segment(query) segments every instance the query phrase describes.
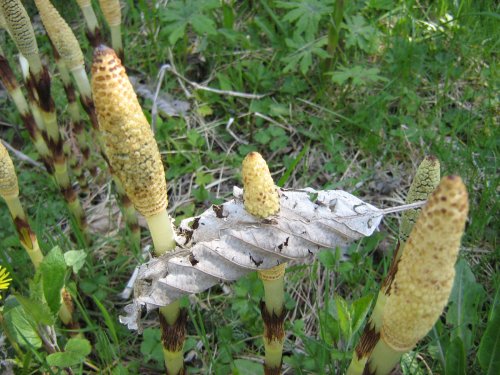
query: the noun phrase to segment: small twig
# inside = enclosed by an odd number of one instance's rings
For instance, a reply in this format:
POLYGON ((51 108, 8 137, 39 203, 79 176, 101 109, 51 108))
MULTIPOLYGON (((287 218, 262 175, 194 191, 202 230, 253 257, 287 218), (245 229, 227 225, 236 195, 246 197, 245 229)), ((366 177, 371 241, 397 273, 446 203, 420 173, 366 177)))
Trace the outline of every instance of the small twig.
POLYGON ((230 128, 230 127, 234 121, 234 118, 232 117, 231 116, 226 125, 226 131, 238 142, 242 144, 248 145, 248 142, 238 137, 230 128))
POLYGON ((392 207, 384 209, 381 209, 381 213, 385 215, 387 214, 394 213, 422 207, 428 202, 426 201, 418 201, 413 203, 402 205, 396 207, 392 207))
POLYGON ((175 66, 175 64, 173 54, 170 48, 168 50, 168 56, 170 61, 170 65, 166 64, 169 68, 169 72, 170 70, 176 77, 187 98, 191 98, 193 96, 192 95, 186 87, 180 77, 180 75, 177 70, 175 66))
POLYGON ((42 163, 40 163, 34 160, 25 154, 11 146, 10 144, 3 140, 1 140, 4 146, 14 154, 16 158, 27 163, 32 165, 37 168, 41 169, 45 169, 42 163))
POLYGON ((151 123, 153 133, 155 133, 156 129, 157 118, 158 112, 157 105, 157 101, 162 84, 164 77, 166 69, 165 65, 163 65, 160 69, 160 70, 158 74, 158 80, 154 94, 151 112, 152 125, 151 123))
MULTIPOLYGON (((196 89, 206 91, 223 95, 238 97, 249 99, 260 99, 270 94, 252 94, 234 91, 228 90, 224 90, 216 89, 201 85, 195 82, 189 80, 176 71, 173 65, 165 64, 161 67, 169 70, 173 74, 179 79, 185 82, 196 89)), ((181 85, 185 91, 187 98, 192 96, 182 84, 181 85)), ((171 64, 172 64, 173 60, 171 58, 171 64)))

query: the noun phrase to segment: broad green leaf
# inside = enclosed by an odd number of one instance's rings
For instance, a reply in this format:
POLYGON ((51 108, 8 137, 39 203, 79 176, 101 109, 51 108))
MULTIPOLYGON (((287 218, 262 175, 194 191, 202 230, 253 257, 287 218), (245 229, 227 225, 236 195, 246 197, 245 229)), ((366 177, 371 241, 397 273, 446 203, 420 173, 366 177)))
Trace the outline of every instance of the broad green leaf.
POLYGON ((143 333, 142 338, 140 349, 141 353, 144 357, 144 361, 147 362, 152 359, 161 364, 163 360, 163 352, 162 348, 160 332, 158 329, 150 328, 146 328, 143 333))
POLYGON ((264 373, 262 364, 261 364, 257 362, 244 359, 235 359, 234 362, 233 374, 238 375, 259 375, 264 373))
POLYGON ((461 338, 457 336, 453 339, 448 348, 446 354, 446 360, 445 375, 466 375, 466 359, 464 346, 461 338))
POLYGON ((41 264, 40 268, 42 276, 43 288, 45 298, 49 307, 53 313, 57 313, 61 303, 61 289, 63 288, 66 274, 66 264, 63 253, 59 247, 54 247, 44 258, 41 264))
POLYGON ((53 325, 55 322, 54 315, 47 304, 40 301, 15 294, 16 299, 18 300, 34 324, 38 324, 53 325))
POLYGON ((53 353, 47 356, 47 361, 50 366, 63 367, 69 367, 83 362, 86 356, 91 353, 91 345, 89 341, 85 339, 75 338, 71 338, 67 343, 64 349, 64 352, 53 353))
POLYGON ((498 289, 493 303, 491 309, 487 326, 484 334, 481 340, 477 356, 480 365, 483 370, 485 375, 493 375, 500 374, 500 289, 498 289))
POLYGON ((87 254, 84 250, 71 250, 64 253, 64 258, 67 266, 73 268, 73 273, 77 274, 80 269, 82 268, 85 263, 85 261, 87 254))
POLYGON ((23 307, 15 297, 12 296, 6 299, 3 312, 3 317, 5 324, 5 329, 7 329, 16 342, 25 347, 30 347, 39 348, 42 346, 42 342, 38 334, 35 329, 35 325, 32 318, 26 313, 23 307))
POLYGON ((330 270, 334 268, 336 263, 336 259, 335 255, 332 251, 327 249, 328 250, 323 250, 319 252, 317 256, 319 261, 326 269, 330 269, 330 270))
POLYGON ((373 295, 367 295, 360 298, 352 303, 352 308, 354 312, 352 322, 352 332, 353 334, 357 332, 363 323, 370 309, 372 300, 373 300, 373 295))
POLYGON ((466 260, 460 259, 456 265, 456 272, 453 289, 450 296, 446 318, 447 323, 453 327, 452 331, 452 337, 459 336, 462 340, 466 353, 472 344, 471 330, 468 326, 475 326, 480 320, 478 314, 480 310, 480 305, 484 298, 485 292, 482 286, 476 282, 475 277, 470 268, 466 260))

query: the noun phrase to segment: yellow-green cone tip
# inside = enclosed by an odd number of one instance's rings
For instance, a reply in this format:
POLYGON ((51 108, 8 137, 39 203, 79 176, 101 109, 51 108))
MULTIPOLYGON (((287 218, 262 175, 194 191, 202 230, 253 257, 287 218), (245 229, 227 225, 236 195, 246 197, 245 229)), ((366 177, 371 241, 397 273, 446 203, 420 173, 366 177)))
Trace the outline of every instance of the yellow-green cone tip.
POLYGON ((3 14, 5 23, 20 52, 27 58, 31 56, 38 55, 38 48, 33 28, 29 17, 25 9, 20 0, 0 0, 0 10, 3 14))
POLYGON ((19 192, 18 181, 17 177, 12 160, 9 155, 7 150, 0 140, 0 196, 5 197, 13 197, 18 196, 19 192))
POLYGON ((119 0, 99 0, 100 5, 104 16, 107 22, 111 26, 116 26, 121 24, 121 9, 120 5, 119 0))
POLYGON ((127 195, 140 213, 146 217, 152 216, 165 210, 167 206, 167 192, 165 174, 158 147, 150 126, 143 113, 131 84, 122 65, 120 60, 112 49, 102 45, 95 49, 92 70, 92 92, 100 128, 105 144, 105 150, 112 168, 122 183, 127 195))
MULTIPOLYGON (((431 193, 435 190, 439 183, 440 179, 440 164, 438 159, 433 156, 427 156, 421 163, 418 168, 409 190, 406 202, 407 204, 426 200, 431 193)), ((399 234, 400 241, 404 243, 407 239, 417 219, 421 209, 406 210, 402 215, 399 234)))
POLYGON ((455 272, 454 266, 457 258, 461 239, 464 229, 468 211, 468 201, 466 189, 460 177, 456 176, 449 176, 443 178, 434 193, 430 196, 417 221, 406 243, 394 281, 389 290, 382 321, 381 336, 388 346, 399 352, 405 352, 411 349, 421 339, 427 334, 441 314, 447 302, 452 288, 455 272))
POLYGON ((279 196, 275 185, 266 162, 258 152, 252 152, 247 155, 243 161, 242 170, 242 175, 244 188, 244 192, 243 196, 245 209, 253 215, 264 218, 277 213, 279 210, 279 196))
POLYGON ((35 3, 38 9, 44 26, 54 46, 69 70, 71 70, 84 65, 84 57, 79 44, 72 30, 49 0, 35 0, 35 3))

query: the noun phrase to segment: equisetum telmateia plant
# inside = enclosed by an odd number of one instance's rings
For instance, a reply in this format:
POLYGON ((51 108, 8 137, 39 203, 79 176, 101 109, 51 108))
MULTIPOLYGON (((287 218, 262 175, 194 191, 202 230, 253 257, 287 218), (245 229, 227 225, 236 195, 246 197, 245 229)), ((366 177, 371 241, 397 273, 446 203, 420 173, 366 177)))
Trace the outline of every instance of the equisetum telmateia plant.
MULTIPOLYGON (((171 220, 166 209, 168 204, 165 174, 159 151, 150 126, 143 113, 131 84, 119 59, 113 50, 104 46, 100 46, 95 49, 92 70, 92 90, 100 126, 105 145, 105 151, 111 166, 122 183, 128 196, 138 211, 146 218, 152 237, 155 255, 159 256, 175 248, 174 233, 171 220)), ((182 351, 184 342, 186 313, 180 309, 179 302, 174 301, 160 309, 160 322, 167 373, 172 374, 182 373, 184 368, 182 351)))
MULTIPOLYGON (((285 334, 284 329, 284 323, 286 312, 284 306, 284 278, 286 263, 282 263, 270 269, 258 271, 259 278, 262 280, 264 288, 264 300, 261 307, 261 312, 264 324, 264 336, 265 358, 264 362, 265 374, 279 374, 281 370, 282 354, 285 334)), ((245 209, 254 216, 265 219, 274 215, 280 210, 278 193, 266 162, 258 152, 250 152, 243 161, 242 175, 244 190, 243 196, 245 209)))
MULTIPOLYGON (((35 269, 38 269, 44 257, 39 245, 36 234, 31 228, 26 214, 19 198, 19 188, 17 176, 11 159, 0 138, 0 196, 5 200, 16 229, 21 244, 29 256, 33 264, 35 269)), ((64 325, 70 328, 76 328, 77 324, 73 320, 73 312, 74 308, 71 296, 66 289, 62 289, 61 293, 62 303, 59 312, 59 316, 64 325)))
POLYGON ((446 305, 452 288, 455 274, 455 265, 468 212, 467 192, 462 180, 456 176, 443 177, 435 192, 431 194, 427 204, 422 210, 403 248, 400 248, 401 256, 397 259, 382 287, 377 306, 356 350, 348 374, 372 374, 381 375, 390 373, 403 354, 410 350, 430 331, 446 305))
MULTIPOLYGON (((420 209, 411 209, 403 212, 401 217, 398 241, 388 273, 382 284, 371 316, 366 326, 354 353, 352 361, 349 370, 349 375, 361 374, 376 342, 376 337, 380 334, 380 330, 382 323, 382 315, 392 283, 397 270, 398 263, 404 248, 404 246, 420 212, 420 209)), ((409 190, 405 203, 412 203, 418 201, 425 201, 438 185, 440 180, 440 164, 436 157, 428 156, 422 162, 418 168, 409 190)))
MULTIPOLYGON (((70 70, 79 91, 82 105, 90 119, 93 131, 92 135, 96 138, 101 148, 104 148, 98 129, 98 124, 89 80, 85 71, 84 57, 79 44, 73 32, 69 26, 49 0, 34 0, 48 35, 54 47, 54 49, 61 58, 62 62, 58 67, 67 93, 72 93, 71 82, 65 71, 70 70)), ((130 230, 135 246, 138 247, 140 242, 140 228, 138 224, 136 212, 132 204, 127 196, 119 179, 115 177, 112 167, 109 167, 116 188, 117 198, 120 203, 123 210, 126 222, 130 230)), ((70 107, 68 107, 75 123, 79 121, 79 107, 75 101, 70 101, 69 98, 74 95, 69 94, 68 97, 70 107)), ((83 153, 85 156, 85 145, 87 141, 83 132, 79 132, 81 135, 78 142, 83 153)), ((106 162, 108 162, 107 157, 103 155, 106 162)), ((88 168, 93 168, 89 164, 88 168)))
POLYGON ((87 238, 87 225, 86 218, 79 199, 72 186, 68 171, 66 157, 63 147, 63 139, 59 131, 54 102, 51 96, 50 77, 47 69, 42 63, 38 51, 38 47, 30 19, 20 0, 0 0, 0 10, 8 30, 23 57, 27 60, 29 67, 29 76, 27 80, 28 93, 32 104, 32 111, 42 116, 34 115, 35 120, 41 117, 41 122, 36 124, 46 133, 45 138, 53 165, 53 176, 59 186, 68 206, 85 238, 87 238))

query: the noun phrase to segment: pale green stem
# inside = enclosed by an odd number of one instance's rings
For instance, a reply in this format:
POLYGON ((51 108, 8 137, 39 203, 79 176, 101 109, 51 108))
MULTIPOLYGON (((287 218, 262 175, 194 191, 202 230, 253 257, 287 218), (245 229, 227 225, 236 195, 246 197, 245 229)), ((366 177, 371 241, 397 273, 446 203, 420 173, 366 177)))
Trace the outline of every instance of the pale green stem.
POLYGON ((121 24, 117 24, 119 25, 110 25, 111 37, 112 42, 112 46, 116 53, 120 56, 122 56, 123 52, 123 48, 121 30, 121 24))
POLYGON ((90 30, 92 34, 93 33, 99 28, 98 22, 94 11, 91 5, 89 5, 81 8, 85 19, 88 30, 90 30))
POLYGON ((400 360, 402 355, 404 352, 397 351, 392 348, 385 343, 383 339, 380 339, 376 345, 368 361, 368 365, 371 372, 376 375, 386 375, 390 374, 393 369, 400 360))
POLYGON ((166 210, 163 211, 155 215, 146 218, 151 234, 154 246, 154 252, 156 256, 160 256, 169 251, 173 250, 175 247, 174 233, 171 219, 166 210))
POLYGON ((284 278, 283 276, 275 280, 263 280, 264 292, 264 299, 266 308, 270 314, 274 313, 279 316, 280 316, 283 310, 284 302, 284 278))
POLYGON ((72 69, 71 72, 74 78, 78 91, 82 97, 87 98, 91 98, 91 88, 89 80, 83 65, 82 65, 72 69))
POLYGON ((19 218, 23 221, 28 225, 28 230, 24 233, 18 235, 24 237, 25 236, 30 238, 19 238, 22 245, 28 254, 35 268, 37 270, 43 259, 43 254, 40 249, 36 236, 32 236, 27 217, 21 203, 18 195, 15 196, 8 196, 4 197, 6 203, 10 213, 13 219, 19 218))

